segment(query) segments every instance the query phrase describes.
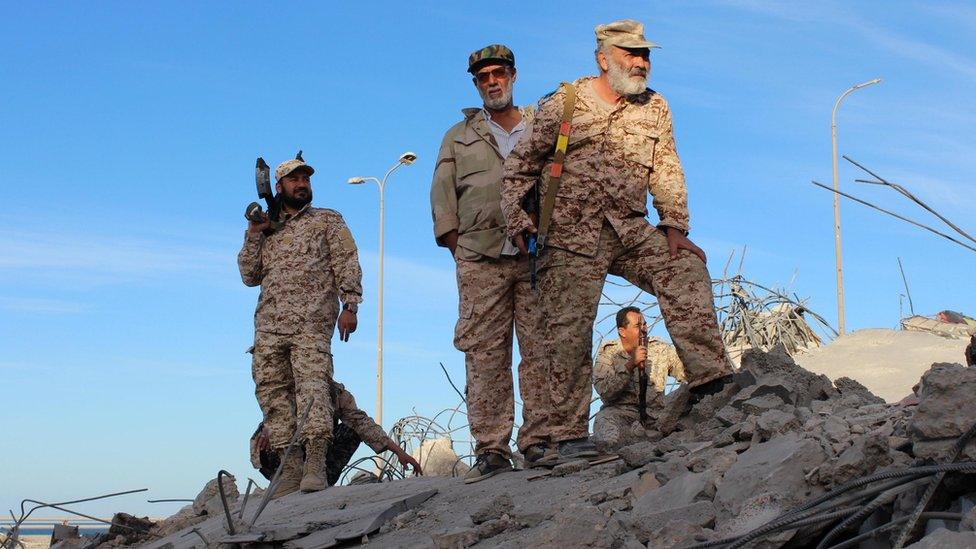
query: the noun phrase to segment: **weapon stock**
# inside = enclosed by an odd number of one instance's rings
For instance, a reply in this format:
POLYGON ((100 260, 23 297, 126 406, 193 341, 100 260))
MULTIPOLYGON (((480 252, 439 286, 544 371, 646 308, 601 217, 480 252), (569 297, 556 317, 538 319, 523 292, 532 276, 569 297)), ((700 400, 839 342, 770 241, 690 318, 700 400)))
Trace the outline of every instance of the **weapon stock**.
MULTIPOLYGON (((256 164, 255 178, 257 193, 259 198, 264 200, 267 206, 267 213, 268 217, 271 222, 271 226, 263 231, 266 236, 271 235, 278 227, 278 219, 280 212, 280 205, 272 190, 270 182, 270 168, 262 157, 257 157, 256 164)), ((252 221, 259 221, 262 210, 259 204, 255 203, 251 203, 246 210, 245 216, 252 221)))

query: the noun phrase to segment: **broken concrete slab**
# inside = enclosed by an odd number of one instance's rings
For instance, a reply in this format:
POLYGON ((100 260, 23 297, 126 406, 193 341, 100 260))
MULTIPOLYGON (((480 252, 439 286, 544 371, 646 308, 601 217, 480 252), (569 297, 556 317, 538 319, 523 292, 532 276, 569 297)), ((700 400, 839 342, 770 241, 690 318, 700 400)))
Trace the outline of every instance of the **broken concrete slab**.
POLYGON ((716 530, 722 534, 741 534, 758 526, 798 504, 818 490, 808 484, 806 476, 827 459, 819 444, 796 433, 789 433, 763 443, 753 445, 750 449, 740 454, 737 461, 728 471, 719 485, 715 497, 716 511, 716 530))
POLYGON ((474 524, 480 524, 484 522, 500 518, 504 515, 509 514, 514 510, 514 504, 510 494, 499 494, 493 498, 486 504, 475 508, 471 515, 471 519, 474 524))

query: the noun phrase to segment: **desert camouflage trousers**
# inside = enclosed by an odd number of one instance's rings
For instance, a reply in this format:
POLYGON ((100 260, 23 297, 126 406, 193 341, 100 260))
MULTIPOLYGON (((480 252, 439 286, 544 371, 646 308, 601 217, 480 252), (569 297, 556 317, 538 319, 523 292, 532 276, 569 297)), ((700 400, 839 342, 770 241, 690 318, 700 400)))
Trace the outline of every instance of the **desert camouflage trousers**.
POLYGON ((717 323, 710 277, 702 261, 687 250, 680 250, 676 259, 670 259, 666 237, 662 232, 648 225, 648 238, 635 248, 625 248, 609 223, 605 219, 595 256, 590 257, 556 248, 547 249, 540 261, 540 302, 546 314, 545 330, 550 352, 549 396, 551 401, 549 434, 554 442, 587 437, 591 389, 593 324, 607 273, 621 276, 641 289, 656 296, 666 326, 685 370, 686 379, 690 386, 696 386, 732 372, 717 323))
MULTIPOLYGON (((343 423, 338 423, 334 428, 333 436, 325 457, 325 466, 327 481, 330 486, 334 486, 339 481, 342 471, 348 464, 361 443, 361 439, 357 433, 343 423)), ((259 426, 258 430, 251 439, 251 463, 266 479, 271 480, 280 463, 280 454, 275 451, 262 451, 257 448, 256 439, 263 426, 259 426)), ((303 451, 300 447, 292 451, 303 451)))
POLYGON ((632 406, 604 406, 596 414, 593 425, 592 441, 601 451, 612 452, 624 446, 638 442, 641 430, 639 423, 639 416, 637 408, 632 406))
POLYGON ((252 376, 256 386, 255 393, 264 417, 263 422, 268 432, 271 448, 278 450, 287 446, 309 401, 315 398, 303 430, 299 437, 300 443, 312 439, 330 439, 333 428, 333 405, 329 389, 333 374, 333 365, 329 337, 322 334, 303 334, 283 335, 256 331, 252 359, 252 376))
POLYGON ((543 337, 542 314, 538 304, 538 293, 530 288, 529 260, 503 256, 497 259, 486 258, 478 261, 457 260, 457 276, 459 295, 459 318, 456 326, 454 343, 457 349, 465 353, 467 409, 471 432, 476 442, 476 455, 491 451, 510 458, 510 441, 514 423, 514 394, 512 373, 513 343, 513 326, 518 341, 521 360, 518 366, 519 386, 522 403, 522 423, 517 436, 517 447, 523 451, 532 445, 549 441, 547 429, 549 405, 548 384, 546 380, 548 363, 543 337))

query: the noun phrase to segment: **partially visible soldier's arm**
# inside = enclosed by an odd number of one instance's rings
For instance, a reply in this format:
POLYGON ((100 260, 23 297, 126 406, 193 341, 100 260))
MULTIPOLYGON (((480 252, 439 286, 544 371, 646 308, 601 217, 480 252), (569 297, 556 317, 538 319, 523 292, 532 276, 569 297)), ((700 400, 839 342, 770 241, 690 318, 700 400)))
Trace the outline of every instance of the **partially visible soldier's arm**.
POLYGON ((659 96, 663 109, 658 121, 659 140, 654 156, 654 168, 650 178, 649 190, 653 197, 653 206, 658 212, 661 226, 673 227, 685 233, 689 230, 689 216, 687 200, 687 192, 683 170, 676 149, 671 111, 664 98, 659 96))
POLYGON ((387 449, 388 445, 395 445, 378 424, 362 410, 358 407, 352 394, 339 384, 336 412, 340 420, 359 435, 362 440, 376 453, 380 453, 387 449))
POLYGON ((452 137, 453 131, 448 131, 443 138, 437 159, 430 192, 430 198, 435 240, 439 246, 450 248, 456 244, 459 225, 457 192, 456 187, 456 166, 452 143, 452 137), (453 232, 453 238, 448 237, 453 232))
POLYGON ((327 227, 327 242, 330 252, 330 261, 336 280, 338 292, 342 303, 350 303, 357 304, 362 302, 362 273, 358 257, 357 249, 351 233, 341 215, 335 212, 335 217, 330 220, 327 227))
POLYGON ((246 231, 244 243, 238 255, 238 264, 243 283, 247 286, 251 287, 260 285, 263 278, 263 268, 261 256, 261 250, 265 237, 261 232, 256 232, 246 231))
MULTIPOLYGON (((541 104, 534 117, 531 134, 521 139, 506 159, 504 165, 504 173, 501 188, 501 208, 507 223, 507 233, 510 238, 519 235, 533 224, 523 207, 523 200, 526 195, 540 179, 545 162, 553 151, 560 121, 565 94, 560 89, 541 104)), ((544 191, 544 186, 540 186, 540 191, 544 191)))
POLYGON ((633 372, 626 367, 630 357, 625 352, 614 350, 620 347, 600 348, 594 365, 593 380, 594 387, 604 403, 609 403, 615 400, 624 390, 631 381, 633 372))
POLYGON ((668 374, 680 382, 685 382, 686 381, 685 373, 682 362, 680 360, 674 347, 672 346, 668 346, 667 356, 668 374))

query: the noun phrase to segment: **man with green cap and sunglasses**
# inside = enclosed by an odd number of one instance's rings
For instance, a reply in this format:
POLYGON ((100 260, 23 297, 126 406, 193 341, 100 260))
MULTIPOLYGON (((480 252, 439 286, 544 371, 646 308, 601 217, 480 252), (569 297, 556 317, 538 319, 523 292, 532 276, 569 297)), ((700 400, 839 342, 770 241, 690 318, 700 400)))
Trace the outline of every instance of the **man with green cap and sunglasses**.
POLYGON ((669 104, 659 93, 647 88, 650 50, 659 46, 645 39, 643 24, 630 19, 596 26, 596 59, 600 76, 578 79, 540 101, 532 136, 521 141, 506 161, 501 200, 509 237, 524 251, 528 235, 535 234, 544 246, 539 262, 540 302, 547 315, 546 340, 550 346, 550 436, 558 445, 558 461, 591 456, 597 452, 587 433, 591 390, 590 367, 593 325, 607 273, 619 275, 644 290, 654 294, 685 371, 692 402, 721 390, 733 380, 714 310, 711 284, 703 251, 688 239, 689 211, 683 170, 676 149, 669 104), (544 173, 539 195, 543 196, 539 227, 522 209, 523 200, 544 173), (648 223, 647 194, 651 194, 658 217, 657 226, 648 223), (558 136, 560 153, 554 152, 558 136))
POLYGON ((548 445, 547 425, 548 399, 546 376, 548 358, 544 352, 542 318, 531 280, 529 260, 507 237, 500 205, 500 186, 503 162, 515 145, 530 134, 533 110, 514 107, 512 90, 516 79, 515 56, 507 46, 496 44, 475 51, 468 57, 468 70, 484 106, 462 110, 464 118, 449 129, 442 140, 431 187, 431 204, 436 244, 448 248, 455 260, 460 304, 454 342, 457 349, 465 353, 468 419, 475 442, 476 463, 466 476, 466 482, 475 482, 512 469, 510 442, 514 423, 514 397, 512 373, 513 329, 518 339, 521 361, 518 367, 520 392, 523 403, 522 423, 516 442, 528 465, 536 464, 545 456, 548 445))

